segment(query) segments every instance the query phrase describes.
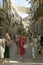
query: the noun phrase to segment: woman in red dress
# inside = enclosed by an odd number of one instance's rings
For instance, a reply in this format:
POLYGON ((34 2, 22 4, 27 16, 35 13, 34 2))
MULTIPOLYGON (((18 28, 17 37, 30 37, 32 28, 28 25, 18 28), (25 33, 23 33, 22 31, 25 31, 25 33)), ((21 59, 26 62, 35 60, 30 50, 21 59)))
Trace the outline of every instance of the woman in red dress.
POLYGON ((20 54, 21 58, 19 59, 22 59, 24 54, 25 54, 25 50, 24 46, 25 42, 24 36, 21 36, 19 39, 18 43, 19 47, 20 54))

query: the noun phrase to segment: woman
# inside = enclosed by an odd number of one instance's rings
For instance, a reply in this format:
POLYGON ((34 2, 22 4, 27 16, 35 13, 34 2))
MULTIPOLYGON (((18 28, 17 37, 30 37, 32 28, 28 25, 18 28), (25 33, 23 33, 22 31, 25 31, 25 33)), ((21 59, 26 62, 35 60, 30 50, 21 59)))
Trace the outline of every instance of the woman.
POLYGON ((25 54, 24 43, 25 45, 25 38, 21 35, 18 42, 20 53, 21 58, 19 59, 23 59, 23 55, 25 54))
POLYGON ((37 50, 37 36, 35 35, 33 36, 33 40, 32 51, 33 59, 35 59, 37 50))
POLYGON ((0 37, 0 57, 1 63, 3 61, 4 57, 4 49, 3 45, 3 41, 0 37))
POLYGON ((43 31, 42 34, 40 38, 40 47, 39 54, 41 54, 41 49, 43 46, 43 31))
POLYGON ((10 55, 10 46, 12 42, 12 41, 8 33, 6 33, 6 40, 5 47, 4 58, 9 61, 10 55))

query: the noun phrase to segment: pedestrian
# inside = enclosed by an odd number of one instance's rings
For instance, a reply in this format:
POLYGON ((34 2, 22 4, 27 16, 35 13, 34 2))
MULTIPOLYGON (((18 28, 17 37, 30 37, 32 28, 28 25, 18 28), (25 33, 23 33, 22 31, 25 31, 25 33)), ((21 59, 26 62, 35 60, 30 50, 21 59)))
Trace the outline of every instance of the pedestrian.
POLYGON ((33 35, 31 34, 30 40, 30 44, 32 48, 32 55, 33 59, 35 59, 37 50, 37 37, 34 33, 33 35))
POLYGON ((41 38, 39 33, 37 37, 38 39, 37 43, 38 49, 39 54, 41 54, 40 49, 40 42, 41 38))
POLYGON ((0 38, 0 61, 2 62, 4 58, 4 47, 2 46, 4 46, 2 38, 0 38))
POLYGON ((28 34, 27 37, 26 41, 29 46, 29 39, 30 41, 29 36, 28 34))
POLYGON ((22 36, 24 35, 21 35, 18 41, 18 43, 20 54, 20 59, 23 59, 24 58, 25 50, 24 46, 25 42, 25 37, 22 36))
POLYGON ((40 44, 40 40, 41 38, 39 33, 37 37, 38 41, 38 45, 37 43, 38 47, 39 50, 40 44))
POLYGON ((16 56, 17 48, 15 40, 15 38, 16 40, 15 35, 13 35, 13 42, 10 48, 10 59, 13 60, 14 60, 16 56))
POLYGON ((10 55, 10 48, 12 41, 9 35, 9 33, 6 33, 6 40, 5 47, 4 58, 8 61, 9 61, 10 55))
POLYGON ((32 51, 33 58, 34 60, 37 54, 37 37, 34 33, 33 40, 32 51))
POLYGON ((41 54, 41 50, 43 46, 43 31, 42 34, 40 38, 40 49, 39 53, 41 54))

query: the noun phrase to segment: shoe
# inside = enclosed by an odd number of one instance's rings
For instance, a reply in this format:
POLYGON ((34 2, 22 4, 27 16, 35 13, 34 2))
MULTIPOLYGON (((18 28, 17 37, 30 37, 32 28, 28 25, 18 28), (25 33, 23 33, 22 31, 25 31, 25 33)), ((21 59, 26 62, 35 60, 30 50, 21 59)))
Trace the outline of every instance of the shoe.
POLYGON ((39 51, 39 54, 41 54, 41 51, 39 51))

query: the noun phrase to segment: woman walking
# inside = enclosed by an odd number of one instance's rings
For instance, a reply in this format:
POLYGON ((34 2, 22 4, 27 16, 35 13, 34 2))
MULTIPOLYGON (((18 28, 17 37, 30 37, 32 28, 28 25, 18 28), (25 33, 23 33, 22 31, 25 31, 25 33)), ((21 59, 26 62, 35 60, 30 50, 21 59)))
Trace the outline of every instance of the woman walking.
POLYGON ((25 50, 24 46, 25 42, 25 36, 24 38, 22 34, 19 39, 18 44, 20 52, 20 57, 21 55, 20 59, 23 59, 24 53, 25 55, 25 50))
POLYGON ((37 37, 34 33, 33 40, 32 51, 33 59, 35 59, 37 52, 37 37))
POLYGON ((10 55, 10 46, 12 42, 12 41, 8 33, 6 33, 6 40, 5 47, 4 58, 8 61, 9 61, 10 55))
POLYGON ((0 37, 0 61, 2 62, 4 58, 4 46, 3 48, 4 44, 3 46, 3 41, 0 37))

